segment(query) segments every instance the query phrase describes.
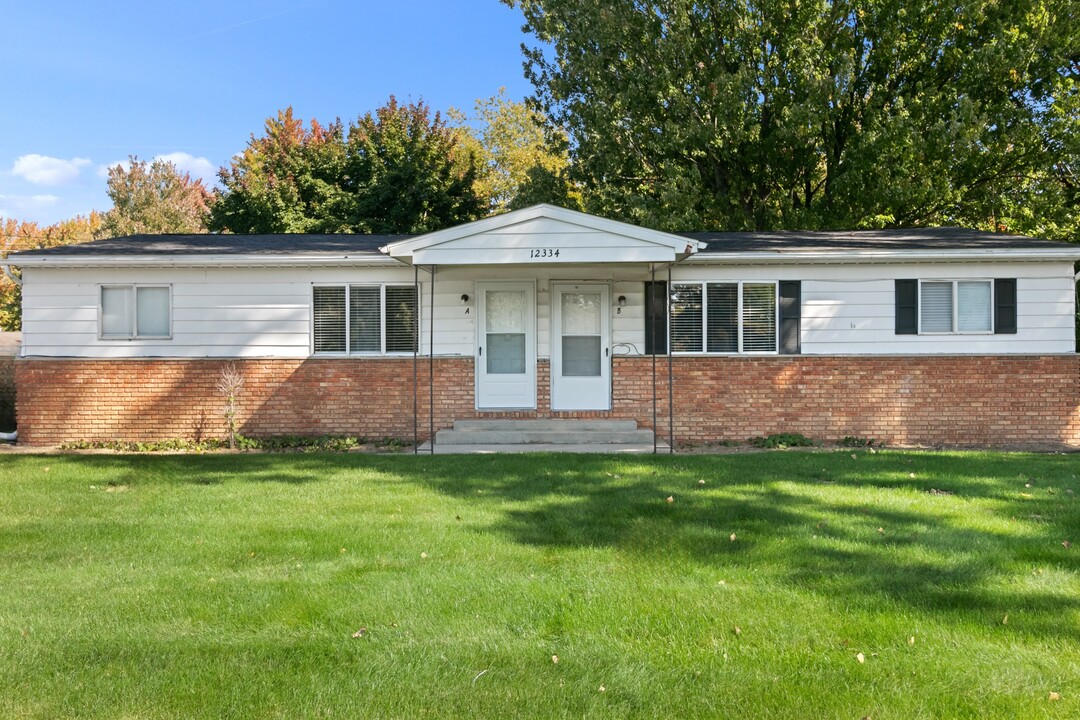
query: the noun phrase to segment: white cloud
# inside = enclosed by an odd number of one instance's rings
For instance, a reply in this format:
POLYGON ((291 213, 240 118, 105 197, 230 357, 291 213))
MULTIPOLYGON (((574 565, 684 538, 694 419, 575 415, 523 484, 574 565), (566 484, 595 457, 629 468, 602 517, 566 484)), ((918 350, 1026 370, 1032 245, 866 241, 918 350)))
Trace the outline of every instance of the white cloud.
POLYGON ((212 185, 216 177, 216 168, 210 160, 204 157, 196 157, 184 152, 175 152, 155 156, 153 160, 162 160, 173 163, 179 171, 189 173, 193 179, 202 179, 206 185, 212 185))
POLYGON ((35 213, 54 205, 60 200, 59 196, 48 194, 22 195, 8 194, 0 194, 0 218, 13 218, 22 219, 26 214, 35 213))
POLYGON ((78 179, 81 172, 82 167, 92 164, 90 159, 78 157, 67 160, 38 154, 27 154, 17 158, 11 170, 12 174, 23 178, 30 183, 39 185, 54 186, 70 184, 78 179))

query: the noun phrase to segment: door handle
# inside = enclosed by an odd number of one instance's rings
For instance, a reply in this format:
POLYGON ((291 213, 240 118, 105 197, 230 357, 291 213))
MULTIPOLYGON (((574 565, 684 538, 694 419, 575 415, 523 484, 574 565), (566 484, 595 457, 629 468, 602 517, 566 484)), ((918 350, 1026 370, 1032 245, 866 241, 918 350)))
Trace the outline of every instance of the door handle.
POLYGON ((609 348, 605 347, 604 353, 605 351, 605 357, 608 357, 609 353, 609 348))
POLYGON ((477 355, 482 356, 482 350, 483 352, 482 346, 479 346, 478 351, 479 351, 477 355))

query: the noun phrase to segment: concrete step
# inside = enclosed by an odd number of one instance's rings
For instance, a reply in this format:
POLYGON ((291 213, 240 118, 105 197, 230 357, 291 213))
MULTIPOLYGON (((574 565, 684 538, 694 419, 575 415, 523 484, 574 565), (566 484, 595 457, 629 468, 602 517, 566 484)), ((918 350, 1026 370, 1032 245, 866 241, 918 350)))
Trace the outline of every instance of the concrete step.
POLYGON ((630 419, 579 419, 541 418, 543 419, 459 420, 455 421, 453 430, 458 431, 478 431, 501 430, 512 428, 516 430, 554 431, 566 430, 581 431, 630 431, 637 430, 637 421, 630 419))
MULTIPOLYGON (((599 443, 589 444, 498 444, 442 445, 437 442, 433 454, 499 454, 547 452, 551 453, 628 454, 651 454, 654 449, 651 441, 646 444, 628 444, 624 443, 610 444, 599 443)), ((432 452, 431 443, 426 441, 418 449, 420 454, 432 452)), ((666 443, 659 443, 656 449, 658 453, 669 454, 669 448, 666 443)))
POLYGON ((501 430, 460 430, 456 428, 452 430, 441 430, 436 433, 436 445, 484 445, 517 444, 647 444, 651 447, 653 440, 652 430, 643 429, 621 430, 616 431, 573 429, 547 430, 520 428, 512 424, 505 424, 501 430))

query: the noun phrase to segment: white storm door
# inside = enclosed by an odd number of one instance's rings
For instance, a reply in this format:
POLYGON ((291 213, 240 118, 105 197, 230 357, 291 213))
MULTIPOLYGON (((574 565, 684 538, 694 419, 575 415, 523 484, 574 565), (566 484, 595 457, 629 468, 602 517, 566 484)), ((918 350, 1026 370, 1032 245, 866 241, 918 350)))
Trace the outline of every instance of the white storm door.
POLYGON ((610 410, 610 320, 609 287, 601 285, 556 285, 553 289, 551 366, 552 375, 551 404, 553 410, 610 410))
POLYGON ((535 408, 536 404, 535 298, 534 283, 478 283, 478 323, 476 365, 476 403, 478 409, 512 409, 535 408))

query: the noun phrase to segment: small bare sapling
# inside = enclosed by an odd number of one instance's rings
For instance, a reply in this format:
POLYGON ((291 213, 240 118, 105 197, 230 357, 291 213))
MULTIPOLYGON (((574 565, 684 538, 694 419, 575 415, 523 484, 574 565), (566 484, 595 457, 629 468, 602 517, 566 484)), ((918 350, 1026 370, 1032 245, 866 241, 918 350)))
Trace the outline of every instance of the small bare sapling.
POLYGON ((235 449, 237 436, 236 419, 238 404, 238 398, 244 383, 244 377, 234 364, 230 363, 222 368, 217 385, 218 392, 224 397, 223 415, 226 422, 226 428, 230 449, 235 449))

